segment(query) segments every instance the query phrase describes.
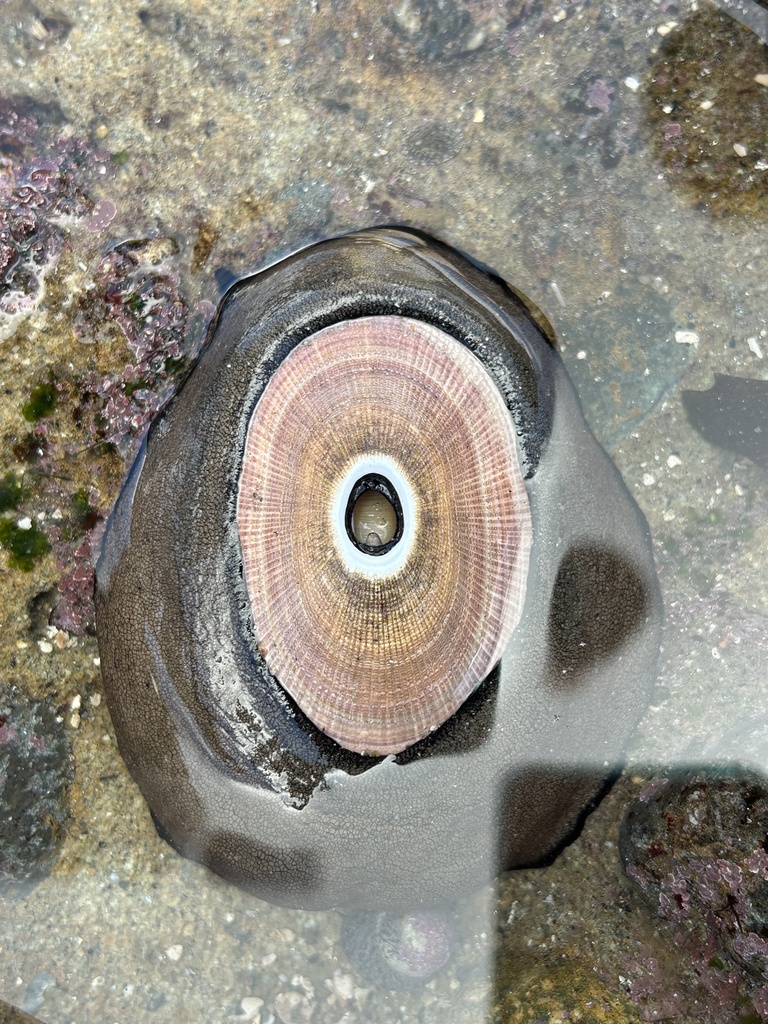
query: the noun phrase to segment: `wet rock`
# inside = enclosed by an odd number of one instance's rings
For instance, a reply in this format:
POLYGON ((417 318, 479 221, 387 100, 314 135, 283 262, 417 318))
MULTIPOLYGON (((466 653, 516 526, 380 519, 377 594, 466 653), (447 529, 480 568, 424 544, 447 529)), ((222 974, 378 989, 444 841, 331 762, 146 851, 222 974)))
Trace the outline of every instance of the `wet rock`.
POLYGON ((458 0, 401 0, 392 12, 390 23, 396 34, 415 54, 440 61, 451 60, 479 49, 485 41, 485 32, 477 26, 465 5, 458 0))
POLYGON ((620 80, 613 75, 584 70, 566 91, 564 107, 570 116, 565 136, 570 146, 579 150, 579 159, 589 161, 591 157, 596 157, 601 167, 607 170, 616 167, 624 156, 634 152, 641 144, 631 122, 625 115, 620 80))
POLYGON ((39 1020, 0 1000, 0 1024, 40 1024, 39 1020))
POLYGON ((690 423, 709 443, 733 453, 740 457, 745 456, 764 468, 768 468, 768 381, 738 377, 716 373, 713 387, 706 391, 683 390, 682 395, 683 405, 690 423))
POLYGON ((634 276, 604 300, 584 305, 579 315, 571 323, 566 336, 567 348, 564 355, 569 373, 573 379, 590 420, 604 442, 612 443, 637 428, 684 370, 691 355, 688 347, 674 343, 674 323, 668 300, 650 285, 644 284, 634 276))
POLYGON ((7 0, 3 10, 3 30, 0 42, 0 54, 7 63, 25 63, 40 57, 47 51, 63 42, 72 30, 72 23, 64 14, 48 10, 43 11, 27 0, 7 0))
MULTIPOLYGON (((141 25, 148 35, 167 40, 183 54, 204 76, 249 95, 255 94, 260 85, 253 74, 261 68, 259 48, 248 28, 248 18, 243 19, 242 33, 235 37, 223 31, 212 30, 205 18, 195 17, 188 6, 154 5, 139 11, 138 16, 141 25)), ((154 126, 163 130, 168 129, 167 114, 153 118, 154 126)))
POLYGON ((282 1024, 308 1024, 314 1012, 314 1005, 307 996, 298 991, 279 992, 275 999, 275 1011, 282 1024))
POLYGON ((21 1005, 23 1010, 31 1012, 36 1012, 41 1008, 44 1002, 46 991, 50 988, 55 987, 56 983, 54 976, 48 971, 42 970, 37 973, 25 987, 21 997, 21 1005))
POLYGON ((743 980, 754 997, 768 983, 768 789, 764 780, 753 774, 727 777, 721 774, 691 773, 680 778, 662 778, 651 783, 630 807, 621 828, 620 851, 627 876, 634 881, 651 908, 672 927, 676 942, 686 950, 705 987, 722 1000, 734 1000, 743 980))
POLYGON ((292 238, 300 238, 306 231, 306 224, 312 225, 312 232, 319 235, 324 229, 328 229, 332 222, 333 188, 322 180, 304 179, 288 185, 279 193, 278 202, 286 204, 286 234, 292 238))
POLYGON ((67 792, 74 773, 69 742, 63 726, 57 719, 54 711, 47 704, 27 699, 16 687, 1 685, 0 690, 0 893, 13 892, 16 884, 37 882, 49 873, 64 835, 68 818, 67 792))
POLYGON ((645 1019, 640 1009, 632 1005, 622 993, 611 990, 589 963, 577 959, 554 962, 529 956, 503 956, 499 961, 494 981, 496 992, 493 1024, 547 1024, 558 1021, 580 1021, 591 1024, 638 1024, 645 1019))
POLYGON ((649 74, 646 118, 652 144, 672 186, 678 188, 703 210, 715 216, 738 214, 764 218, 768 209, 768 155, 765 126, 768 121, 768 90, 755 79, 768 71, 765 45, 747 28, 710 6, 682 21, 679 28, 667 37, 649 74))

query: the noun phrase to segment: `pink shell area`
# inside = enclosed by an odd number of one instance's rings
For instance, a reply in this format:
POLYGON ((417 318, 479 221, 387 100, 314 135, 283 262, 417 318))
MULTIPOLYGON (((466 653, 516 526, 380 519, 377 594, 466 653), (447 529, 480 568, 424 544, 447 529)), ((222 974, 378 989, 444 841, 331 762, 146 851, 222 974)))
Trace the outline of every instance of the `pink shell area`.
POLYGON ((430 325, 404 317, 380 316, 342 322, 321 330, 297 346, 278 367, 253 411, 246 441, 237 512, 245 575, 259 647, 275 677, 317 727, 349 750, 372 754, 397 753, 443 724, 496 665, 519 619, 523 605, 531 539, 530 509, 516 451, 514 424, 501 395, 482 363, 458 340, 430 325), (395 463, 414 493, 413 542, 403 566, 384 576, 351 571, 342 559, 332 513, 334 495, 351 465, 365 455, 387 457, 395 463))

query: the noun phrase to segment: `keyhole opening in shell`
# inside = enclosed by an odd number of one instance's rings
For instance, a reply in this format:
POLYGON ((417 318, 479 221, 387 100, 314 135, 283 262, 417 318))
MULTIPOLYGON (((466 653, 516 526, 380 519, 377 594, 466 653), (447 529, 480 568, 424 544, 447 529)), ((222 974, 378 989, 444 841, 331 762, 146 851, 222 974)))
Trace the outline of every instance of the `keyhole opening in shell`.
POLYGON ((352 488, 347 503, 345 523, 348 536, 357 549, 369 555, 381 555, 392 549, 403 536, 403 511, 399 497, 394 487, 388 479, 378 474, 371 473, 359 478, 352 488))

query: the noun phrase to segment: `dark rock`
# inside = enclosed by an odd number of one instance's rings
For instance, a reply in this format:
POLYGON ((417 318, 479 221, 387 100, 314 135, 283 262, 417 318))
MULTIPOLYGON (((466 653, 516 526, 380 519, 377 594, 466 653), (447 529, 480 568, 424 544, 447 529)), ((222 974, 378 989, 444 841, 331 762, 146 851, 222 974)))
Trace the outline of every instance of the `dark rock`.
POLYGON ((67 793, 73 774, 73 762, 68 739, 63 726, 48 704, 27 699, 16 687, 2 686, 0 690, 0 891, 5 893, 14 888, 14 883, 34 883, 49 874, 65 831, 68 818, 67 793))
POLYGON ((768 788, 763 780, 752 774, 728 777, 721 774, 690 773, 678 779, 662 778, 650 784, 630 807, 621 828, 620 850, 625 869, 653 910, 673 928, 676 941, 686 949, 694 966, 710 989, 734 984, 741 972, 752 985, 768 982, 768 788))
POLYGON ((764 468, 768 468, 768 381, 748 379, 716 373, 713 387, 703 392, 688 390, 682 392, 683 405, 690 423, 710 444, 723 448, 741 457, 745 456, 764 468))

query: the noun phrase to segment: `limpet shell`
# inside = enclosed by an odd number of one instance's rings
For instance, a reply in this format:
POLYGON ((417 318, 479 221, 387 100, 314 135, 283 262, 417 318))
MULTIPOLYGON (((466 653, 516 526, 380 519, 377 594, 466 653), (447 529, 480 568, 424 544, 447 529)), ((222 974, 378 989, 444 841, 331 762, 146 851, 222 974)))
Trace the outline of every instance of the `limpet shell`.
POLYGON ((237 520, 255 632, 268 668, 316 726, 347 749, 368 754, 397 754, 444 723, 497 664, 522 611, 531 538, 530 509, 517 454, 512 420, 499 390, 478 358, 445 331, 409 317, 375 316, 343 321, 320 330, 294 348, 276 370, 255 407, 248 429, 239 489, 237 520), (405 506, 403 535, 387 553, 362 552, 345 530, 344 513, 354 484, 374 473, 392 481, 405 506))
POLYGON ((121 751, 162 832, 177 849, 251 892, 284 905, 402 910, 440 903, 477 887, 506 867, 538 862, 565 840, 622 756, 623 746, 647 704, 656 671, 661 622, 661 604, 647 525, 615 468, 590 433, 560 359, 524 303, 497 278, 434 239, 392 227, 320 242, 233 287, 223 300, 203 354, 173 401, 154 423, 111 516, 97 570, 97 629, 106 694, 121 751), (377 523, 388 505, 395 528, 377 523))

